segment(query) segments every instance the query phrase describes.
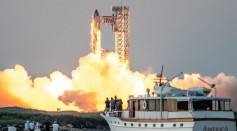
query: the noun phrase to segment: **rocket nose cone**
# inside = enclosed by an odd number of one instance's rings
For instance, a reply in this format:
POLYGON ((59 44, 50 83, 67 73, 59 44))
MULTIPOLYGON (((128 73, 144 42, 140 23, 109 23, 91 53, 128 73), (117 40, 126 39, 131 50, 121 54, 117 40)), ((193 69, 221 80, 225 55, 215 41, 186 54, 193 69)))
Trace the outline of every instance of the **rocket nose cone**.
POLYGON ((94 16, 99 16, 98 10, 96 9, 94 13, 94 16))

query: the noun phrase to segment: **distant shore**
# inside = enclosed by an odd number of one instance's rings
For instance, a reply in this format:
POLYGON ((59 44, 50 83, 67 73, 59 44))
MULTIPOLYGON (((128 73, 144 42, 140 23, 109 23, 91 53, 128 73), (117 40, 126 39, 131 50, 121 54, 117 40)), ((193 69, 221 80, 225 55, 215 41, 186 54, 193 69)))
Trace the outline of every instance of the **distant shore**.
POLYGON ((86 130, 105 131, 109 131, 109 127, 106 121, 100 116, 100 112, 83 113, 75 111, 72 111, 50 112, 38 110, 21 108, 22 107, 6 107, 4 108, 0 108, 0 131, 3 127, 5 129, 9 126, 14 126, 18 128, 20 130, 24 129, 26 121, 30 121, 30 122, 34 121, 35 123, 37 122, 41 124, 40 128, 42 131, 45 127, 44 123, 45 123, 47 119, 51 124, 52 125, 54 121, 58 121, 57 122, 61 128, 62 127, 66 130, 72 129, 76 131, 86 130))

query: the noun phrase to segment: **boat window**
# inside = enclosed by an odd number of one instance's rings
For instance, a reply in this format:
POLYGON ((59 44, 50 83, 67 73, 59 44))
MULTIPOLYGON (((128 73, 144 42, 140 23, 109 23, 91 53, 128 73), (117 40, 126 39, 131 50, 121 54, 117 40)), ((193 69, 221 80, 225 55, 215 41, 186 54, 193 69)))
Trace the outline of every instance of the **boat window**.
POLYGON ((163 99, 163 111, 167 111, 168 110, 167 107, 167 99, 163 99))
POLYGON ((184 111, 188 110, 188 101, 178 101, 177 104, 178 111, 184 111))
MULTIPOLYGON (((148 111, 160 111, 160 100, 157 100, 152 99, 148 100, 138 100, 134 101, 135 110, 137 111, 141 110, 140 111, 150 110, 148 111)), ((167 103, 167 99, 163 99, 162 101, 162 105, 163 109, 161 110, 166 111, 168 110, 167 103)), ((130 105, 129 106, 131 111, 132 105, 130 101, 130 105)), ((178 109, 176 109, 177 107, 175 106, 176 111, 178 109)))
POLYGON ((156 107, 156 111, 160 111, 160 100, 156 100, 156 105, 155 103, 156 107))
POLYGON ((212 107, 213 110, 218 110, 218 101, 214 100, 213 100, 212 105, 213 109, 212 107))
POLYGON ((153 124, 153 127, 156 127, 156 124, 153 124))
POLYGON ((132 110, 133 110, 133 104, 134 104, 132 99, 130 100, 129 101, 129 109, 132 110))
POLYGON ((225 101, 225 110, 231 110, 231 106, 230 101, 225 101))
POLYGON ((219 105, 220 109, 219 107, 220 110, 225 110, 225 101, 219 101, 219 105))
MULTIPOLYGON (((167 111, 167 99, 162 99, 162 108, 163 106, 162 111, 167 111)), ((155 101, 156 104, 155 103, 156 108, 155 110, 158 111, 160 111, 160 100, 156 100, 156 103, 155 101)))
POLYGON ((177 101, 176 99, 168 99, 168 111, 171 112, 177 111, 177 103, 176 105, 177 101))
POLYGON ((230 101, 231 100, 216 100, 214 101, 213 102, 213 110, 222 111, 227 110, 225 111, 231 110, 230 101))
POLYGON ((143 125, 146 127, 147 127, 147 124, 143 125))
POLYGON ((138 111, 140 110, 140 108, 139 104, 140 100, 135 100, 135 104, 134 102, 135 106, 135 110, 138 111))
POLYGON ((147 105, 149 105, 149 109, 150 111, 154 111, 155 109, 155 100, 149 100, 149 104, 147 105))
POLYGON ((210 100, 202 100, 198 101, 193 101, 193 107, 195 111, 198 110, 212 110, 212 101, 210 100))

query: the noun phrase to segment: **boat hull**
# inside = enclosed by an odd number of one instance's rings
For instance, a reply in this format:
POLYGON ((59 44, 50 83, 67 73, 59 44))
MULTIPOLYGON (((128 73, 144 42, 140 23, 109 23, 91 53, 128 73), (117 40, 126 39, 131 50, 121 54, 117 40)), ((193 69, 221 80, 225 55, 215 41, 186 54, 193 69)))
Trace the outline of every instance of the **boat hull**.
POLYGON ((104 115, 101 115, 108 123, 111 130, 112 131, 236 131, 236 128, 235 121, 229 120, 209 120, 201 119, 203 120, 184 121, 180 122, 177 120, 178 121, 168 122, 167 121, 161 122, 147 122, 137 121, 134 119, 130 121, 124 121, 124 120, 117 117, 113 117, 104 115))

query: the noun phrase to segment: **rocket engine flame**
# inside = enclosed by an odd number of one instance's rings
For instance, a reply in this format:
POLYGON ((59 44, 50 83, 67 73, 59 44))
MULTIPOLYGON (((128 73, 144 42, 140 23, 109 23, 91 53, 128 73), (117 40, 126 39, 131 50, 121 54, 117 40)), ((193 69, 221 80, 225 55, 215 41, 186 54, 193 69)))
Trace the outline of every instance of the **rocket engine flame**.
MULTIPOLYGON (((154 84, 152 80, 155 76, 155 74, 144 75, 143 73, 133 72, 124 68, 124 65, 119 62, 118 56, 114 53, 109 53, 103 57, 101 57, 95 54, 90 54, 84 57, 80 58, 78 67, 72 71, 72 78, 69 78, 60 72, 54 72, 48 77, 39 77, 32 79, 27 73, 23 66, 17 65, 12 69, 6 69, 0 72, 0 107, 15 106, 34 108, 51 111, 61 107, 61 110, 93 111, 102 110, 105 108, 104 102, 106 97, 113 97, 114 95, 126 101, 129 95, 141 95, 145 94, 145 89, 148 88, 153 89, 154 84)), ((210 83, 216 83, 217 95, 231 97, 234 106, 233 109, 237 110, 237 98, 235 94, 237 93, 237 78, 233 76, 228 76, 223 73, 220 73, 214 78, 206 76, 202 76, 199 74, 184 74, 184 79, 174 79, 171 83, 171 85, 185 89, 194 86, 207 86, 196 77, 199 77, 210 83)), ((126 102, 122 102, 124 103, 123 107, 126 108, 126 102)))

